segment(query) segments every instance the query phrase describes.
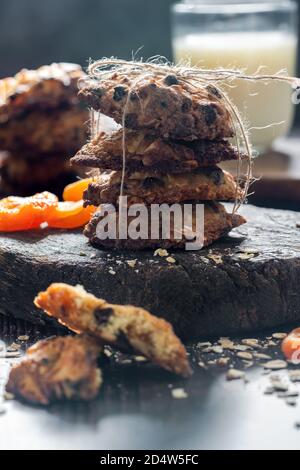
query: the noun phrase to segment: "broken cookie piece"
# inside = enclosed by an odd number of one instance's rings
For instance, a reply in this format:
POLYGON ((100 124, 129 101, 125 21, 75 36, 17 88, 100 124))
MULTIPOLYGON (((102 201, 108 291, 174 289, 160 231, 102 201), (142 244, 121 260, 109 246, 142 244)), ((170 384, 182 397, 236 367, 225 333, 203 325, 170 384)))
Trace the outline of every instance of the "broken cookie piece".
MULTIPOLYGON (((154 204, 161 204, 165 203, 170 204, 193 200, 217 200, 228 201, 242 198, 242 190, 238 187, 230 173, 224 171, 217 167, 207 167, 192 173, 177 174, 175 175, 144 172, 137 172, 125 174, 123 195, 128 197, 127 203, 130 205, 137 203, 143 203, 147 205, 154 204)), ((102 172, 93 182, 89 184, 88 188, 84 193, 85 204, 97 206, 101 204, 109 203, 117 205, 119 200, 122 176, 122 172, 102 172)))
POLYGON ((16 152, 17 150, 20 154, 37 153, 36 159, 41 158, 44 153, 48 154, 53 152, 58 153, 64 152, 68 157, 75 152, 85 143, 87 136, 86 122, 88 121, 88 111, 78 106, 66 107, 48 110, 32 110, 30 112, 11 119, 3 123, 0 122, 0 149, 16 152))
POLYGON ((80 335, 76 336, 54 337, 40 341, 28 349, 22 361, 11 369, 6 387, 7 392, 11 393, 18 398, 32 404, 48 405, 52 402, 65 399, 70 400, 89 400, 96 397, 102 382, 101 372, 97 366, 97 360, 102 348, 98 340, 87 335, 80 335))
POLYGON ((207 139, 212 140, 233 137, 233 130, 230 115, 221 97, 212 92, 211 88, 197 83, 197 87, 190 83, 175 76, 176 81, 169 81, 169 74, 163 77, 159 75, 150 77, 146 74, 139 79, 134 76, 119 74, 116 70, 108 73, 99 81, 88 78, 82 85, 80 93, 91 108, 113 118, 118 124, 125 124, 126 128, 138 130, 147 130, 166 139, 181 139, 189 141, 200 139, 207 139))
POLYGON ((172 326, 164 320, 154 316, 142 308, 129 305, 125 306, 111 304, 88 293, 80 286, 75 287, 65 284, 57 283, 49 286, 47 290, 38 294, 34 301, 36 306, 44 310, 48 315, 53 317, 73 331, 81 333, 85 332, 98 338, 105 343, 123 349, 132 350, 140 353, 167 370, 186 377, 192 373, 185 348, 174 332, 172 326))
MULTIPOLYGON (((173 173, 190 172, 196 170, 200 167, 214 165, 222 161, 234 160, 238 160, 240 154, 235 147, 229 142, 225 140, 212 141, 206 140, 196 140, 192 142, 176 141, 167 141, 142 131, 125 130, 125 139, 126 169, 130 171, 152 171, 164 173, 173 173)), ((122 170, 123 160, 123 128, 108 134, 102 132, 81 148, 78 152, 70 161, 74 164, 92 167, 115 170, 122 170)), ((244 158, 243 153, 240 158, 244 158)))
POLYGON ((79 65, 68 63, 54 63, 50 65, 44 65, 37 69, 33 70, 23 69, 13 77, 8 77, 0 80, 0 123, 3 123, 30 110, 45 110, 55 109, 62 106, 72 106, 79 103, 77 95, 78 85, 78 80, 84 77, 84 73, 79 65))

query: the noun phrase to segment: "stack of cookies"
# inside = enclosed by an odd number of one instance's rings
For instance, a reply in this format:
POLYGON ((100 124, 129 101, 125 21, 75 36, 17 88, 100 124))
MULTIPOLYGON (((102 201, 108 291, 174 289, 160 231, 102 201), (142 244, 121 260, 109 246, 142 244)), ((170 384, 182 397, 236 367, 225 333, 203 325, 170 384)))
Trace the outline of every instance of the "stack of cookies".
MULTIPOLYGON (((102 205, 106 203, 118 204, 125 156, 124 196, 128 196, 128 205, 135 203, 144 203, 148 208, 150 214, 150 204, 197 203, 204 203, 204 245, 208 245, 245 221, 241 216, 227 213, 225 207, 217 201, 231 201, 241 197, 242 192, 231 175, 217 166, 221 161, 237 160, 240 156, 229 140, 234 134, 229 113, 225 106, 217 89, 211 85, 196 87, 172 74, 156 77, 152 74, 146 74, 143 79, 130 78, 115 71, 104 75, 101 81, 91 79, 86 82, 79 93, 94 110, 112 118, 120 125, 125 125, 125 139, 123 127, 111 133, 99 132, 72 158, 71 163, 101 169, 100 173, 90 185, 85 193, 85 204, 102 205)), ((184 235, 179 241, 172 231, 168 239, 155 239, 151 238, 134 240, 102 240, 97 237, 96 228, 101 216, 98 211, 85 229, 85 234, 92 243, 101 246, 139 249, 160 247, 165 248, 183 247, 186 241, 184 235)))
POLYGON ((75 64, 61 63, 55 63, 49 66, 43 66, 35 70, 22 70, 14 76, 0 80, 0 190, 1 194, 27 195, 42 190, 56 190, 67 182, 74 178, 74 171, 71 171, 68 158, 84 144, 87 138, 86 124, 89 118, 88 112, 80 103, 78 97, 78 80, 85 75, 80 66, 75 64))

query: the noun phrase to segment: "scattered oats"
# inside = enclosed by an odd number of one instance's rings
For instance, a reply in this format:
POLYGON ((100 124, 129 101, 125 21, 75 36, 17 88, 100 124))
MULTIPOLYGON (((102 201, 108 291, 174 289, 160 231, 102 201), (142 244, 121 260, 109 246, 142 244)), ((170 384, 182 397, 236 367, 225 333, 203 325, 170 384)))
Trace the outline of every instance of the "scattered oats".
POLYGON ((203 353, 208 353, 212 352, 212 347, 208 347, 203 349, 200 351, 203 353))
POLYGON ((266 395, 270 395, 274 393, 274 388, 272 387, 268 387, 264 390, 264 394, 266 395))
POLYGON ((215 365, 217 362, 217 360, 210 360, 206 363, 210 365, 215 365))
POLYGON ((95 259, 96 258, 96 254, 94 253, 90 255, 90 259, 95 259))
POLYGON ((27 341, 29 340, 29 336, 27 335, 21 335, 16 338, 20 341, 27 341))
POLYGON ((213 346, 212 345, 212 343, 210 342, 200 342, 195 345, 199 348, 204 348, 213 346))
POLYGON ((265 363, 264 362, 263 367, 266 369, 274 370, 278 370, 283 369, 287 367, 287 362, 283 360, 272 360, 265 363))
POLYGON ((280 398, 295 398, 299 396, 299 392, 296 390, 291 391, 291 390, 286 391, 288 392, 282 392, 278 393, 277 397, 278 396, 280 398))
POLYGON ((172 264, 176 263, 176 262, 175 258, 174 258, 170 256, 166 258, 166 260, 167 262, 172 264))
POLYGON ((245 360, 252 360, 253 357, 251 353, 247 352, 242 352, 242 351, 237 353, 237 357, 238 357, 245 360))
POLYGON ((233 349, 237 351, 246 351, 252 348, 250 347, 245 345, 241 345, 239 344, 233 347, 233 349))
POLYGON ((285 333, 274 333, 272 336, 273 338, 281 340, 285 338, 286 338, 287 334, 285 333))
POLYGON ((292 382, 300 382, 300 370, 291 370, 293 371, 289 371, 289 377, 292 382))
POLYGON ((21 357, 21 355, 19 351, 14 351, 10 352, 6 352, 4 356, 6 358, 16 358, 21 357))
POLYGON ((111 357, 113 353, 112 352, 112 351, 106 348, 105 347, 103 351, 104 353, 107 357, 111 357))
POLYGON ((11 393, 5 391, 3 395, 3 398, 6 400, 12 400, 14 399, 14 395, 11 393))
POLYGON ((239 259, 244 260, 246 260, 251 259, 255 257, 255 253, 251 252, 242 252, 244 253, 240 253, 237 255, 239 259))
POLYGON ((281 383, 283 382, 277 381, 272 381, 272 387, 273 387, 275 391, 280 392, 287 392, 289 387, 288 386, 288 385, 281 383))
POLYGON ((40 229, 43 229, 41 230, 48 228, 48 223, 46 222, 44 222, 40 224, 40 229))
POLYGON ((134 268, 136 264, 137 260, 138 259, 133 259, 135 260, 126 260, 127 265, 132 268, 134 268))
POLYGON ((260 350, 261 346, 260 347, 259 343, 257 339, 250 338, 248 339, 244 339, 241 341, 243 345, 250 346, 248 347, 255 348, 259 348, 260 350))
POLYGON ((254 352, 253 354, 256 358, 261 359, 267 359, 265 360, 271 359, 271 356, 270 356, 266 354, 254 352))
POLYGON ((134 357, 134 358, 136 362, 147 362, 148 360, 146 357, 142 356, 138 356, 140 355, 134 357))
POLYGON ((267 346, 271 347, 272 346, 277 346, 277 344, 273 341, 269 341, 267 344, 267 346))
POLYGON ((226 375, 226 379, 229 380, 234 380, 241 379, 245 377, 245 372, 235 369, 229 369, 226 375))
POLYGON ((83 257, 87 256, 85 252, 79 252, 79 256, 83 257))
POLYGON ((172 389, 171 393, 172 393, 173 398, 178 399, 184 399, 188 397, 188 395, 184 389, 182 388, 175 388, 177 389, 172 389))
POLYGON ((233 340, 232 342, 229 338, 223 337, 219 339, 218 342, 223 349, 234 349, 234 345, 233 340))
POLYGON ((285 401, 286 404, 290 406, 295 406, 297 405, 297 401, 293 398, 287 398, 285 401))
POLYGON ((212 352, 213 352, 217 354, 222 354, 223 352, 223 348, 220 346, 214 346, 211 348, 212 352))
POLYGON ((208 258, 212 260, 217 264, 223 264, 222 256, 220 255, 216 255, 211 254, 207 255, 207 259, 208 258))
POLYGON ((167 257, 168 257, 169 254, 167 250, 159 248, 154 251, 154 256, 167 257))
POLYGON ((117 273, 112 269, 110 268, 108 272, 112 275, 115 275, 117 273))
POLYGON ((7 351, 9 352, 18 351, 21 347, 21 345, 14 342, 15 343, 13 343, 7 347, 7 351))
POLYGON ((206 367, 205 363, 200 361, 201 362, 198 362, 199 367, 206 369, 206 367))
POLYGON ((226 357, 221 357, 223 358, 219 358, 217 361, 217 364, 222 367, 225 367, 228 363, 230 360, 230 358, 226 357))

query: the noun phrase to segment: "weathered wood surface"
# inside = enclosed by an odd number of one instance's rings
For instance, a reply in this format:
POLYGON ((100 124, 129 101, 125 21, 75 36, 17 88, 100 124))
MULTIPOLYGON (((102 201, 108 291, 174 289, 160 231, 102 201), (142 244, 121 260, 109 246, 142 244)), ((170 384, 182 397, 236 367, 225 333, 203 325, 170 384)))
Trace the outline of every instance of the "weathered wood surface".
POLYGON ((173 252, 177 264, 170 264, 165 259, 153 255, 152 251, 117 253, 98 250, 89 245, 87 239, 79 232, 49 231, 0 235, 0 313, 42 324, 49 320, 34 307, 32 301, 37 292, 44 289, 52 282, 67 282, 73 284, 82 284, 87 290, 112 302, 131 303, 147 308, 170 321, 182 338, 191 339, 203 336, 232 334, 279 325, 300 320, 300 229, 296 227, 300 220, 298 213, 245 206, 241 211, 247 218, 249 223, 233 232, 231 236, 200 252, 173 252), (137 259, 135 267, 130 267, 125 261, 137 259))

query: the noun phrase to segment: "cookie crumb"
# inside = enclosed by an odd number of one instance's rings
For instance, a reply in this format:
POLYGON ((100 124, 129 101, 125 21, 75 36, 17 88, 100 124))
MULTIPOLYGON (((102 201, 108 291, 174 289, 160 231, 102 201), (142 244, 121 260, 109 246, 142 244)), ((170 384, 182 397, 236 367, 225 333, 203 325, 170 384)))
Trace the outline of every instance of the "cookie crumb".
POLYGON ((265 363, 264 362, 263 367, 266 369, 274 370, 278 370, 287 368, 287 362, 283 360, 272 360, 265 363))
POLYGON ((167 262, 172 264, 176 263, 176 262, 175 258, 174 258, 170 256, 166 258, 166 260, 167 262))
POLYGON ((27 335, 21 335, 16 338, 20 341, 27 341, 29 340, 29 336, 27 335))
POLYGON ((172 393, 173 398, 178 399, 184 399, 188 397, 188 395, 184 389, 182 388, 175 388, 177 389, 172 389, 171 393, 172 393))
POLYGON ((154 251, 154 256, 167 257, 169 256, 169 254, 167 250, 160 248, 159 248, 154 251))
POLYGON ((137 260, 135 259, 133 260, 126 260, 127 265, 132 268, 134 268, 136 265, 137 260))
POLYGON ((229 369, 226 375, 226 379, 230 381, 231 380, 236 380, 241 379, 245 377, 245 372, 235 369, 229 369))

